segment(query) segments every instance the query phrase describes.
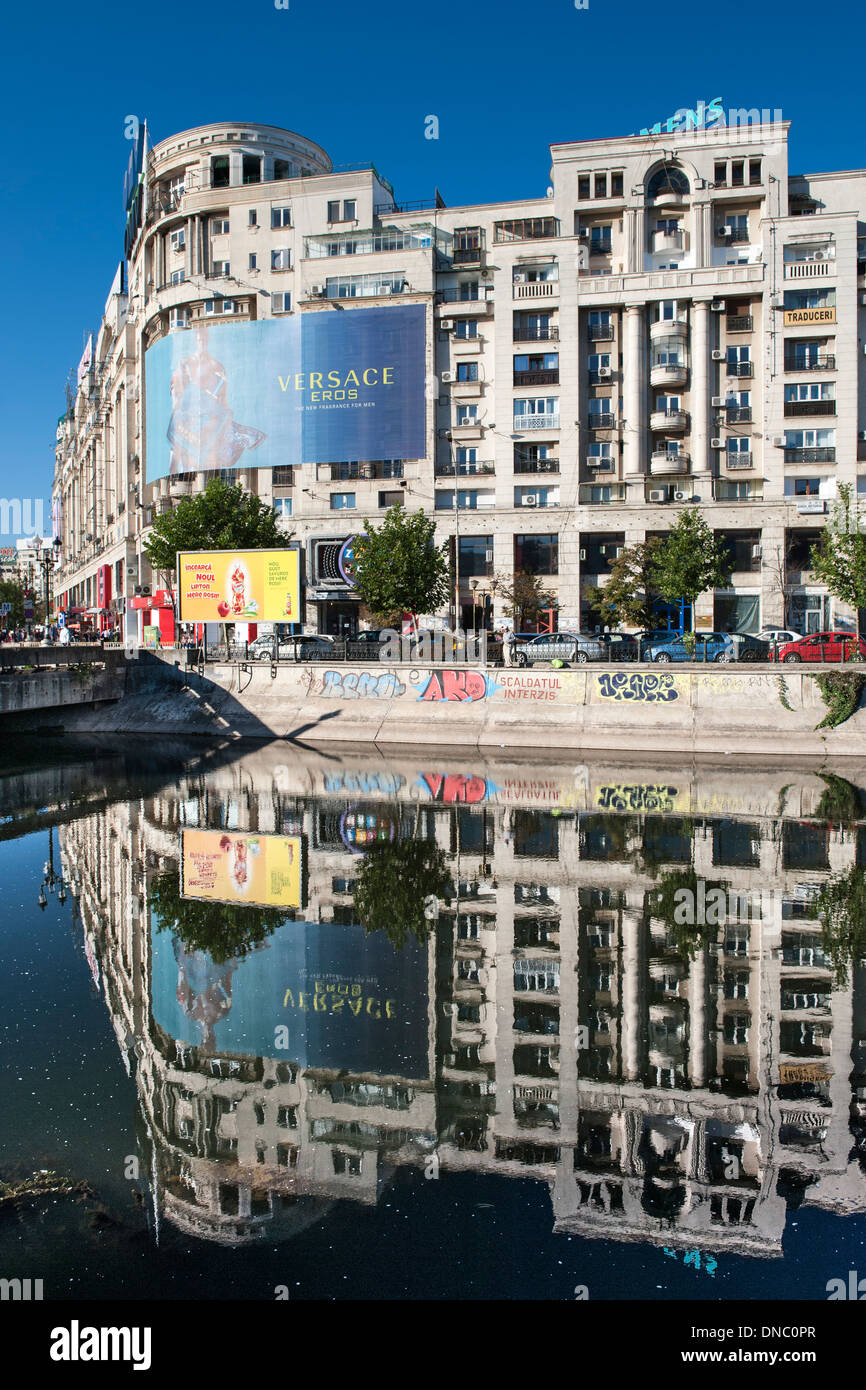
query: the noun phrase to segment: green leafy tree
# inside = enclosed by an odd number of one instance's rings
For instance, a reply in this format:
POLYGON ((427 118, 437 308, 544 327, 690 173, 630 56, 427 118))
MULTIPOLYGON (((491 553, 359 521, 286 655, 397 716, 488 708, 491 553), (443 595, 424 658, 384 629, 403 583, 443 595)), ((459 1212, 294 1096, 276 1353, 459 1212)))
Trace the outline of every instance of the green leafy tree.
POLYGON ((823 531, 819 543, 811 548, 810 565, 815 575, 836 599, 850 605, 858 612, 858 635, 861 635, 860 613, 866 606, 866 533, 863 528, 866 523, 866 516, 860 509, 850 484, 838 484, 839 496, 830 519, 823 531))
POLYGON ((400 505, 389 508, 378 528, 366 519, 364 533, 356 537, 354 549, 355 574, 354 586, 371 612, 382 622, 393 621, 394 615, 405 611, 417 618, 418 613, 431 614, 447 600, 450 592, 448 545, 437 547, 434 540, 435 522, 420 511, 409 515, 400 505))
POLYGON ((602 626, 618 627, 622 624, 639 628, 651 628, 654 623, 654 607, 658 592, 656 585, 654 565, 662 543, 657 537, 624 549, 617 557, 609 562, 610 576, 606 585, 589 588, 586 594, 590 609, 596 613, 602 626))
POLYGON ((518 571, 511 578, 497 577, 497 592, 503 596, 511 608, 513 622, 516 629, 520 630, 538 626, 540 620, 547 617, 547 610, 556 607, 556 596, 545 587, 540 576, 532 574, 527 571, 518 571))
POLYGON ((365 856, 358 875, 354 895, 354 904, 358 919, 368 932, 382 930, 399 950, 409 937, 424 942, 430 929, 429 901, 453 897, 454 887, 444 852, 433 842, 409 840, 372 847, 365 856))
MULTIPOLYGON (((663 920, 667 928, 671 945, 684 960, 692 960, 700 949, 716 939, 721 925, 716 911, 705 911, 705 920, 701 921, 697 909, 701 900, 698 876, 693 865, 664 872, 660 877, 657 886, 647 894, 647 909, 650 916, 663 920)), ((704 883, 704 902, 719 891, 726 893, 729 884, 719 881, 704 883)))
POLYGON ((0 627, 7 629, 21 626, 24 621, 24 590, 21 584, 15 580, 2 580, 0 584, 0 603, 11 603, 11 611, 0 620, 0 627))
POLYGON ((258 497, 246 492, 240 485, 230 485, 213 478, 202 493, 180 499, 170 511, 156 515, 144 550, 154 570, 164 575, 170 589, 178 551, 257 549, 289 549, 292 536, 279 527, 278 519, 272 508, 258 497))
POLYGON ((187 950, 207 952, 217 965, 246 955, 281 926, 292 919, 292 915, 275 908, 243 906, 207 901, 192 901, 181 896, 179 871, 169 871, 154 879, 150 887, 150 903, 157 917, 159 930, 169 930, 179 936, 187 950))
POLYGON ((722 537, 718 539, 696 508, 685 508, 653 554, 652 581, 658 594, 669 602, 683 601, 691 606, 704 591, 728 585, 732 569, 732 560, 722 537))
POLYGON ((866 869, 854 866, 846 872, 835 874, 821 886, 816 900, 818 913, 822 920, 822 948, 833 969, 837 986, 841 988, 847 984, 849 966, 858 964, 866 955, 866 869))

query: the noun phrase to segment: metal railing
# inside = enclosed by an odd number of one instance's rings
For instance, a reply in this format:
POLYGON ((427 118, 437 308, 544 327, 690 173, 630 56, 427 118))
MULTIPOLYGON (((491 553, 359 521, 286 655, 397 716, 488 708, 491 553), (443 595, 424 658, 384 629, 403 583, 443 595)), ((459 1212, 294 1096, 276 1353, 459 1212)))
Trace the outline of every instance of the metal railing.
POLYGON ((527 386, 555 385, 559 383, 559 369, 540 369, 538 370, 514 371, 513 376, 513 383, 514 387, 527 386))
POLYGON ((745 377, 752 378, 754 370, 754 364, 750 361, 731 361, 727 360, 723 363, 725 374, 729 377, 745 377))
POLYGON ((725 405, 726 424, 751 422, 752 418, 752 408, 741 406, 729 406, 725 405))
POLYGON ((517 433, 530 430, 541 429, 558 430, 560 418, 558 414, 536 414, 532 415, 513 415, 513 431, 517 433))
POLYGON ((836 367, 836 358, 834 354, 819 354, 815 356, 786 356, 784 362, 784 372, 814 371, 819 370, 834 371, 836 367))
POLYGON ((834 446, 829 447, 804 447, 784 448, 784 463, 825 463, 836 462, 836 450, 834 446))
POLYGON ((729 315, 726 320, 726 327, 728 332, 744 332, 753 330, 753 315, 729 315))
POLYGON ((599 324, 588 323, 587 336, 590 341, 603 341, 612 340, 614 336, 614 329, 612 323, 597 323, 599 324))
POLYGON ((519 342, 556 341, 559 337, 559 327, 554 325, 530 326, 526 325, 514 325, 512 341, 519 342))
POLYGON ((529 459, 522 459, 515 455, 513 462, 513 472, 525 474, 550 473, 558 474, 560 470, 559 458, 529 459))
POLYGON ((808 400, 786 401, 784 405, 784 416, 836 415, 836 399, 820 399, 818 400, 808 400))
POLYGON ((608 412, 591 412, 588 416, 588 427, 593 430, 614 428, 615 420, 615 414, 608 412))

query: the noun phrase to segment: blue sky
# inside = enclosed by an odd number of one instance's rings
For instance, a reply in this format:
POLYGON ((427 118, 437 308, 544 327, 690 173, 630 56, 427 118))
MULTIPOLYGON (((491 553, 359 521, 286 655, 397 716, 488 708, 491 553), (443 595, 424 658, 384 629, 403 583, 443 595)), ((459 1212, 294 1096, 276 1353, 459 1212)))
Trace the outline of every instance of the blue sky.
POLYGON ((294 129, 323 145, 336 165, 372 159, 403 201, 429 197, 437 184, 448 204, 538 196, 548 186, 548 143, 633 133, 681 108, 721 95, 726 107, 779 108, 791 123, 791 171, 862 167, 863 137, 857 112, 862 84, 861 52, 850 7, 730 0, 724 5, 667 7, 633 0, 589 0, 589 9, 575 10, 573 0, 430 5, 360 0, 290 0, 289 10, 277 10, 272 0, 217 0, 193 6, 150 0, 147 6, 58 4, 10 6, 4 22, 5 68, 0 96, 4 133, 4 254, 11 271, 4 288, 2 351, 3 416, 0 497, 44 497, 48 528, 55 426, 65 407, 64 385, 100 315, 122 250, 121 189, 129 148, 123 132, 127 114, 147 119, 154 142, 195 125, 223 119, 265 122, 294 129), (439 140, 424 139, 425 116, 439 117, 439 140))

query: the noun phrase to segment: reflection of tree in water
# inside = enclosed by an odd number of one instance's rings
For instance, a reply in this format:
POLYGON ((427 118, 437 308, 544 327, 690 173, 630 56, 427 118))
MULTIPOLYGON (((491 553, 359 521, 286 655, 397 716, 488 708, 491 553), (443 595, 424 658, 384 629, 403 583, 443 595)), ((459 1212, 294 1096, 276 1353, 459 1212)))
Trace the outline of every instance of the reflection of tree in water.
POLYGON ((354 904, 359 921, 368 932, 382 930, 399 950, 409 937, 423 943, 431 926, 425 912, 425 900, 450 898, 455 891, 444 852, 433 842, 411 840, 374 846, 366 854, 358 874, 354 895, 354 904))
POLYGON ((816 910, 822 921, 822 949, 833 969, 837 987, 846 987, 848 980, 848 968, 866 957, 866 870, 855 866, 845 872, 832 875, 830 879, 823 883, 815 899, 816 910))
POLYGON ((693 867, 668 871, 661 875, 657 887, 647 895, 647 910, 649 915, 664 921, 672 946, 683 959, 692 960, 700 949, 716 939, 720 925, 724 925, 725 917, 717 921, 710 895, 717 890, 727 891, 729 885, 725 882, 704 882, 705 921, 689 921, 687 917, 697 918, 700 901, 698 876, 693 867), (691 913, 686 912, 685 905, 691 903, 691 913), (691 894, 690 899, 679 896, 684 893, 691 894))

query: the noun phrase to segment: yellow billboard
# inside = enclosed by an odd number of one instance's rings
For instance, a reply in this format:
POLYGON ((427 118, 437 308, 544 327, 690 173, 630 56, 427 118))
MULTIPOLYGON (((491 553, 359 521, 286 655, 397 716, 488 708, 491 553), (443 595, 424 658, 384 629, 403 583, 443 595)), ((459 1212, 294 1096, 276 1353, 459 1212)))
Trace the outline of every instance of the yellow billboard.
POLYGON ((294 622, 300 619, 299 554, 298 550, 259 550, 255 551, 214 551, 177 553, 177 566, 180 620, 186 622, 206 622, 254 621, 294 622))
POLYGON ((182 834, 181 863, 182 867, 181 891, 183 897, 247 905, 297 908, 302 906, 302 839, 297 836, 263 835, 215 830, 183 829, 182 834))

